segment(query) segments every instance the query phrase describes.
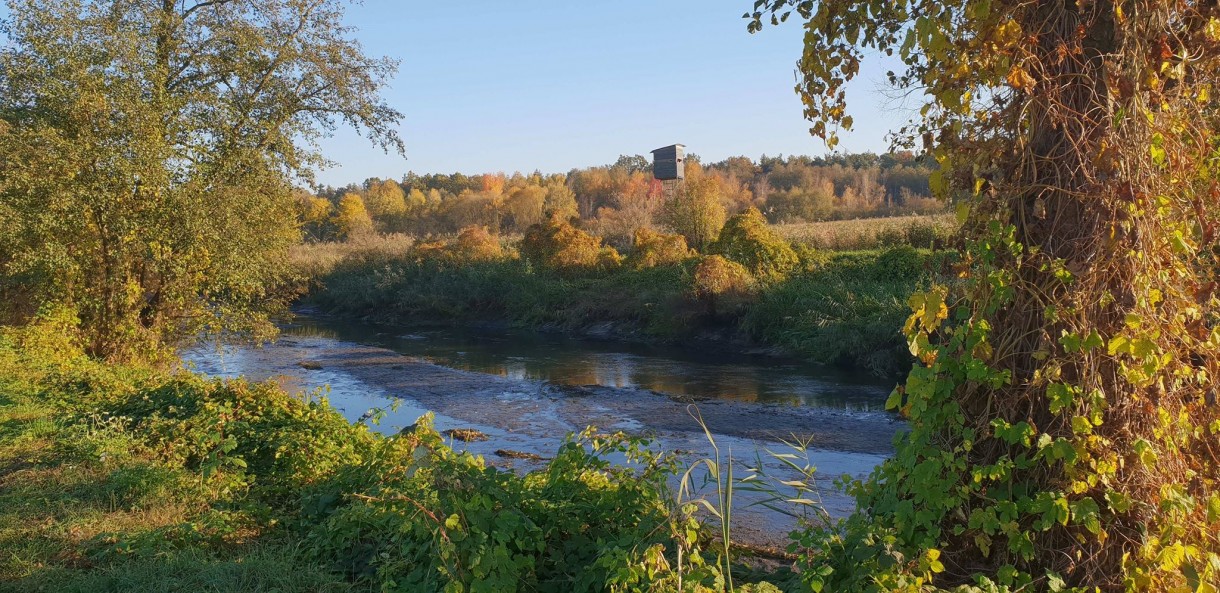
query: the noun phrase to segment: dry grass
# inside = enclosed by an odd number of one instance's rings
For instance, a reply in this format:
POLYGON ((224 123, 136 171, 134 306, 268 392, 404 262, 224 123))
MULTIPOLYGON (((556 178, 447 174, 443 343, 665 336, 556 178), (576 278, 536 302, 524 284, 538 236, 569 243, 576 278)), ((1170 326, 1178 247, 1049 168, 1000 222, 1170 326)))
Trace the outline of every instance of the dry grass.
POLYGON ((355 255, 404 256, 417 241, 412 237, 404 234, 385 234, 369 233, 341 242, 306 243, 293 246, 289 252, 289 264, 305 277, 312 278, 320 277, 330 272, 342 261, 355 255))
POLYGON ((933 242, 942 243, 949 241, 957 233, 958 225, 954 214, 937 214, 805 223, 789 223, 773 225, 775 229, 786 239, 794 243, 802 243, 818 249, 841 250, 853 250, 872 249, 902 244, 907 244, 917 247, 929 247, 933 242))

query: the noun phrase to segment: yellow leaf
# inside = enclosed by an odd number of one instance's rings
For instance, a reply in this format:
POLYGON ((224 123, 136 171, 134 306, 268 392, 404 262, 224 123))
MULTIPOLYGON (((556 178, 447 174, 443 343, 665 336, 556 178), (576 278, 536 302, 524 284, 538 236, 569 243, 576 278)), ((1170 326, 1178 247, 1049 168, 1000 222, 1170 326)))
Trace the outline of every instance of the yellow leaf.
POLYGON ((1019 66, 1014 66, 1010 71, 1007 77, 1007 81, 1012 87, 1030 94, 1036 85, 1036 80, 1027 72, 1019 66))

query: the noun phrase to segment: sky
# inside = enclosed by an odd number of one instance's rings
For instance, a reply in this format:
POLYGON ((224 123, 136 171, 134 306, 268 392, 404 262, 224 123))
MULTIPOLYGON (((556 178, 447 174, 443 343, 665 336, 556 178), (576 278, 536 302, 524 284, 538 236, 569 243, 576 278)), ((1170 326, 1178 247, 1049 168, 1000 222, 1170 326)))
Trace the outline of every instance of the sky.
MULTIPOLYGON (((742 14, 753 7, 752 0, 521 0, 471 0, 455 4, 406 0, 368 0, 348 8, 347 18, 367 53, 400 59, 400 70, 382 96, 405 116, 399 130, 407 148, 407 159, 381 151, 353 132, 342 131, 321 143, 322 152, 338 165, 319 172, 318 182, 339 186, 373 177, 400 179, 405 173, 566 172, 573 168, 613 163, 621 155, 647 154, 654 148, 680 142, 708 163, 736 155, 827 154, 824 142, 810 135, 795 88, 795 64, 801 52, 803 30, 796 20, 749 35, 742 14)), ((911 114, 881 93, 889 63, 870 58, 847 92, 857 129, 843 136, 839 150, 885 152, 886 132, 903 124, 911 114)))
MULTIPOLYGON (((472 0, 459 3, 411 0, 367 0, 349 5, 345 18, 367 54, 398 59, 401 67, 382 93, 387 103, 405 115, 398 130, 406 146, 406 158, 384 152, 353 131, 343 128, 319 144, 323 155, 335 164, 317 172, 317 182, 338 187, 373 177, 400 179, 407 173, 566 172, 572 169, 613 163, 621 155, 649 154, 652 149, 680 142, 707 163, 741 155, 756 159, 762 155, 827 154, 825 143, 809 134, 795 90, 795 64, 802 51, 803 30, 797 18, 751 36, 741 15, 753 7, 753 0, 472 0)), ((846 91, 856 130, 841 135, 840 152, 887 151, 886 132, 897 129, 913 115, 910 107, 887 97, 884 72, 901 64, 870 55, 846 91)), ((0 18, 8 14, 0 3, 0 18)))

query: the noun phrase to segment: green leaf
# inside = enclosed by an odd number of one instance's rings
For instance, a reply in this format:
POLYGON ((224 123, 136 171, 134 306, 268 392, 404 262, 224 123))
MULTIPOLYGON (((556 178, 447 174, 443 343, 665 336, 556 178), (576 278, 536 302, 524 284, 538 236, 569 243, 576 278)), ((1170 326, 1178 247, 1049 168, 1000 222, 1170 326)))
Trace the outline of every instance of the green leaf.
POLYGON ((1084 498, 1071 502, 1071 509, 1072 521, 1083 526, 1091 533, 1095 535, 1101 533, 1100 516, 1099 507, 1094 499, 1090 498, 1084 498))
POLYGON ((896 410, 901 408, 903 396, 899 388, 895 388, 888 397, 885 403, 885 408, 888 410, 896 410))
POLYGON ((1049 400, 1049 409, 1054 414, 1059 414, 1066 409, 1071 408, 1075 400, 1075 396, 1079 393, 1079 388, 1060 383, 1051 383, 1047 389, 1047 396, 1049 400))

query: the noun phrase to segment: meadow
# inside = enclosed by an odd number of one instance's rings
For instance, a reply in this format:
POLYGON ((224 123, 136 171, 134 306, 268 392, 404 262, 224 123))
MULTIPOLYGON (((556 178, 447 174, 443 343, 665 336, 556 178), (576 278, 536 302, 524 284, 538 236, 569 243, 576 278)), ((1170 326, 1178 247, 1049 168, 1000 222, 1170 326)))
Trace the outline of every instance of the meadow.
POLYGON ((814 222, 779 223, 775 225, 776 231, 787 240, 819 249, 840 251, 877 249, 899 245, 909 245, 920 248, 942 247, 951 243, 958 227, 955 214, 931 214, 814 222))

